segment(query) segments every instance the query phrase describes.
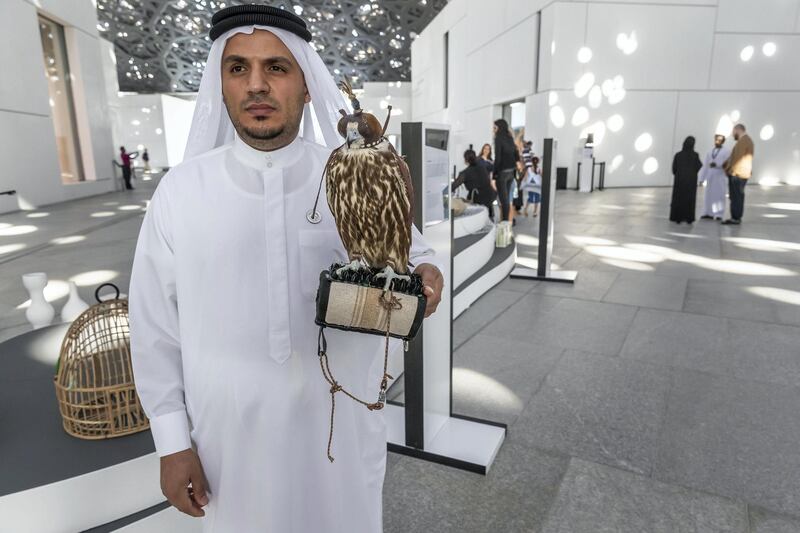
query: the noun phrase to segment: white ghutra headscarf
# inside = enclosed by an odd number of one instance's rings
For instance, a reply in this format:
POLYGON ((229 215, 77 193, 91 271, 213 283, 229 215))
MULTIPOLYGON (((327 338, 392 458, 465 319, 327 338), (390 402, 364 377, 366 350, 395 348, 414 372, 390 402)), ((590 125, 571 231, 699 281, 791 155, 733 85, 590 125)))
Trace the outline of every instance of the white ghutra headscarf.
POLYGON ((233 141, 235 131, 223 101, 222 91, 221 64, 223 52, 228 39, 238 33, 250 34, 257 29, 269 31, 278 37, 290 51, 302 70, 311 99, 311 103, 305 104, 301 126, 301 137, 334 149, 343 143, 336 128, 340 116, 339 108, 351 112, 350 105, 339 90, 333 78, 319 55, 310 44, 297 35, 286 30, 269 26, 249 25, 232 29, 215 39, 212 45, 201 81, 192 122, 184 155, 184 160, 196 156, 233 141))

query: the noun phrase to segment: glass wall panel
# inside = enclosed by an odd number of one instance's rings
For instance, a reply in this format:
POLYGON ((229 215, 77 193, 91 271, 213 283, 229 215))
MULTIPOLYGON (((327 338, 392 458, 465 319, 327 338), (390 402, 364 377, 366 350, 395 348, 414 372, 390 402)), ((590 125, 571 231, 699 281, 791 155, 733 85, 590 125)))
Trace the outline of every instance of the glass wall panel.
POLYGON ((80 149, 76 126, 75 114, 71 86, 71 81, 63 27, 59 24, 40 15, 39 25, 44 56, 45 75, 48 82, 49 100, 59 158, 62 182, 66 184, 85 180, 80 155, 80 149))

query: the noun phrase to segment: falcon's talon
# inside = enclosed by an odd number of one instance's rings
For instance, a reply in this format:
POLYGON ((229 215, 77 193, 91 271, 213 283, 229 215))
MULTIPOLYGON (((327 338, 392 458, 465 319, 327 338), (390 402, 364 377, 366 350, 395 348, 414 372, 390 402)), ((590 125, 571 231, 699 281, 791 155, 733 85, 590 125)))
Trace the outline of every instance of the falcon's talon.
POLYGON ((393 281, 397 279, 401 280, 410 281, 410 276, 397 274, 395 272, 391 266, 386 266, 383 271, 375 275, 375 278, 387 278, 383 288, 384 292, 388 292, 391 288, 393 281))
POLYGON ((350 262, 349 264, 339 268, 336 271, 336 276, 340 276, 344 273, 350 271, 358 271, 362 269, 362 264, 360 259, 357 259, 350 262))

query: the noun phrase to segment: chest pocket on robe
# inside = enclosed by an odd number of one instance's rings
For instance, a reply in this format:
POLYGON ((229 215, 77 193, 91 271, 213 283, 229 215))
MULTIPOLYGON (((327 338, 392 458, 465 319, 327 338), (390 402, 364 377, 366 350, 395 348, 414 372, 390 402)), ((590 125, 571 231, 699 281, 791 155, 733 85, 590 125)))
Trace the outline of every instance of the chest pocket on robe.
POLYGON ((346 253, 342 245, 337 231, 324 229, 316 230, 300 230, 299 235, 300 265, 301 270, 300 275, 301 293, 306 298, 312 299, 316 297, 316 292, 319 285, 319 275, 321 271, 328 269, 333 262, 343 262, 347 261, 346 253))

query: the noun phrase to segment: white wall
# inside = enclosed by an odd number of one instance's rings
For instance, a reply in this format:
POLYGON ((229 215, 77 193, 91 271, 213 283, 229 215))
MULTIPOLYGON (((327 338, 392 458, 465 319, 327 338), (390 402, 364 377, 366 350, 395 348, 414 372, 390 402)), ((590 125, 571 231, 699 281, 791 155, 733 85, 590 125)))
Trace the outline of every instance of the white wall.
POLYGON ((376 116, 382 125, 386 119, 388 104, 392 106, 392 115, 386 133, 388 135, 401 135, 401 122, 410 120, 411 110, 411 83, 396 82, 365 82, 358 96, 362 109, 376 116))
POLYGON ((160 166, 174 166, 182 162, 195 108, 196 95, 186 95, 180 98, 167 95, 160 95, 161 110, 163 114, 164 134, 163 138, 165 143, 167 158, 166 164, 160 166))
MULTIPOLYGON (((192 93, 183 94, 179 97, 161 94, 120 93, 113 44, 101 38, 103 70, 105 80, 105 90, 109 104, 109 120, 112 130, 114 153, 118 160, 119 147, 124 145, 127 151, 142 151, 146 146, 150 159, 150 167, 155 168, 173 167, 182 161, 195 104, 196 94, 192 93)), ((133 161, 135 166, 142 167, 144 162, 140 158, 133 161)))
POLYGON ((756 144, 755 179, 800 181, 800 105, 800 0, 599 0, 579 1, 497 0, 490 8, 476 0, 452 0, 412 44, 412 118, 450 124, 454 132, 453 156, 471 143, 477 146, 491 140, 491 121, 500 117, 501 104, 522 98, 526 100, 526 136, 540 147, 542 137, 551 136, 559 140, 557 165, 569 167, 570 182, 574 182, 577 150, 588 131, 595 134, 597 159, 607 161, 607 186, 667 185, 671 182, 670 161, 686 135, 696 135, 700 152, 709 150, 721 117, 732 114, 746 124, 756 144), (443 81, 443 32, 450 31, 450 105, 445 110, 441 93, 443 81), (758 134, 767 124, 773 128, 774 137, 763 141, 758 134), (753 46, 752 58, 742 61, 742 49, 753 46), (653 139, 648 148, 635 142, 642 136, 653 139))
POLYGON ((111 159, 112 147, 102 67, 100 42, 96 28, 97 21, 94 3, 90 0, 1 0, 0 5, 0 31, 7 46, 0 47, 0 190, 16 189, 17 197, 0 196, 0 213, 21 209, 31 209, 38 206, 113 190, 111 159), (64 25, 75 103, 77 127, 86 182, 62 185, 49 101, 38 23, 38 12, 64 25))

